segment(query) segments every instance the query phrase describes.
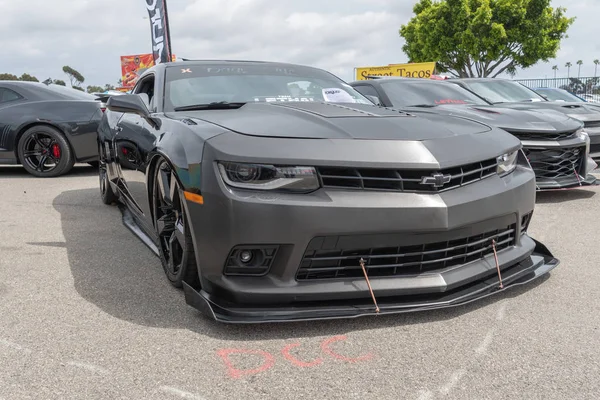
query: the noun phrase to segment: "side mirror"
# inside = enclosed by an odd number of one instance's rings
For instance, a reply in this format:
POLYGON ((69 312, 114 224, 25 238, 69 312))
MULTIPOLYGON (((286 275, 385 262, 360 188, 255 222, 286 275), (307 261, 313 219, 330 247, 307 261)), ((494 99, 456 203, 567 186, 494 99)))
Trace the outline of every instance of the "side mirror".
POLYGON ((111 111, 122 113, 136 114, 145 119, 157 129, 161 127, 161 120, 151 116, 150 112, 141 96, 134 94, 124 94, 126 95, 111 96, 106 104, 106 108, 111 111))
POLYGON ((111 96, 108 100, 106 104, 107 109, 111 111, 122 113, 131 113, 136 114, 142 117, 147 118, 150 116, 150 112, 143 101, 141 97, 135 94, 126 94, 128 95, 115 96, 111 96))
POLYGON ((369 95, 365 95, 366 99, 367 98, 376 105, 380 106, 382 105, 380 100, 377 96, 369 95))

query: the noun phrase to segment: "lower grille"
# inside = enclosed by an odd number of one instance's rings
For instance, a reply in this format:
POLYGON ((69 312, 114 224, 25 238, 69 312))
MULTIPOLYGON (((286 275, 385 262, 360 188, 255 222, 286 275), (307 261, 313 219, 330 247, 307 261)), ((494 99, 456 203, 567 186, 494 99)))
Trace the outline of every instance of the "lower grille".
POLYGON ((535 149, 525 148, 524 151, 535 173, 537 179, 549 179, 576 178, 576 173, 580 174, 584 162, 583 157, 585 154, 585 147, 576 147, 578 148, 554 149, 535 149))
POLYGON ((315 243, 326 243, 331 242, 330 238, 314 238, 305 253, 296 278, 300 281, 322 279, 357 278, 364 276, 360 264, 360 258, 364 259, 369 277, 381 277, 408 276, 437 271, 479 260, 493 253, 492 240, 496 240, 496 249, 499 251, 515 245, 516 229, 516 223, 502 228, 476 235, 452 239, 447 241, 405 246, 389 247, 355 248, 315 249, 315 243))
POLYGON ((549 132, 544 133, 536 132, 509 132, 514 136, 521 140, 559 140, 568 139, 574 137, 577 131, 571 131, 569 132, 561 132, 563 133, 549 132))

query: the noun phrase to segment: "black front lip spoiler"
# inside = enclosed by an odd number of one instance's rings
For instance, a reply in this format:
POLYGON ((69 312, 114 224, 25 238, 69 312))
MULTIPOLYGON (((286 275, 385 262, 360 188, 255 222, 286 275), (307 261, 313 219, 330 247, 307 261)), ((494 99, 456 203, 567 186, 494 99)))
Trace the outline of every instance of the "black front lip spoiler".
MULTIPOLYGON (((418 296, 419 300, 414 296, 406 296, 395 298, 377 299, 381 314, 397 314, 410 312, 425 311, 460 306, 504 291, 513 287, 527 284, 548 273, 559 265, 560 261, 552 256, 549 250, 539 242, 535 241, 536 245, 534 252, 526 259, 505 269, 502 273, 503 288, 500 287, 497 273, 494 269, 489 277, 457 289, 453 292, 432 294, 433 298, 428 299, 418 296)), ((369 301, 360 300, 360 303, 352 304, 348 302, 333 305, 329 304, 288 306, 258 307, 245 306, 238 304, 228 304, 202 290, 198 291, 184 283, 185 302, 216 321, 226 323, 263 323, 286 322, 353 318, 376 315, 374 304, 369 301)))
POLYGON ((574 181, 573 183, 567 185, 560 183, 557 181, 549 181, 541 183, 536 182, 536 190, 539 192, 546 191, 563 190, 567 190, 580 189, 591 186, 596 186, 600 185, 600 181, 592 174, 588 174, 586 178, 581 180, 581 182, 574 181))

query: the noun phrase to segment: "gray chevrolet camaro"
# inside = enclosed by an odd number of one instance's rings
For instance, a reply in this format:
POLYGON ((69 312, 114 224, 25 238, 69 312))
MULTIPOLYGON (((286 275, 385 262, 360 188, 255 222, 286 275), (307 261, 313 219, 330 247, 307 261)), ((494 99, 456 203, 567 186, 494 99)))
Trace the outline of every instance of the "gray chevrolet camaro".
POLYGON ((496 106, 520 110, 537 110, 541 109, 557 111, 579 120, 584 124, 585 131, 590 137, 590 155, 596 162, 600 162, 600 107, 591 103, 549 101, 531 89, 518 82, 506 79, 492 78, 465 78, 463 79, 451 79, 444 82, 461 86, 496 106))
POLYGON ((530 281, 549 272, 560 263, 544 246, 526 234, 535 206, 535 177, 517 138, 501 130, 460 117, 411 114, 377 106, 334 75, 319 69, 291 64, 225 61, 184 61, 158 65, 143 73, 131 94, 111 97, 99 129, 100 193, 105 204, 120 203, 126 225, 159 256, 168 281, 184 290, 186 302, 221 322, 249 323, 339 318, 432 309, 461 305, 530 281))
POLYGON ((573 188, 596 183, 596 178, 590 173, 598 166, 590 156, 590 139, 583 127, 582 122, 556 110, 543 108, 519 110, 493 105, 458 85, 450 85, 443 81, 412 78, 375 78, 353 82, 351 86, 364 95, 376 97, 376 101, 384 106, 397 108, 410 113, 419 108, 433 114, 453 115, 471 119, 500 128, 521 139, 525 153, 536 175, 537 190, 548 190, 573 188))

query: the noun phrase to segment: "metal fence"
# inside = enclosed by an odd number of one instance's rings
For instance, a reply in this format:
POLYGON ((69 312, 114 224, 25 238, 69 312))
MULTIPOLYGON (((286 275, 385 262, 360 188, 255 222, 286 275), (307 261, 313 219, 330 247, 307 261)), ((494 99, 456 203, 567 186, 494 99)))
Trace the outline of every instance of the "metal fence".
POLYGON ((572 77, 570 78, 556 78, 534 79, 515 79, 515 80, 530 88, 557 88, 564 89, 576 95, 600 95, 600 77, 582 77, 576 78, 572 77))

